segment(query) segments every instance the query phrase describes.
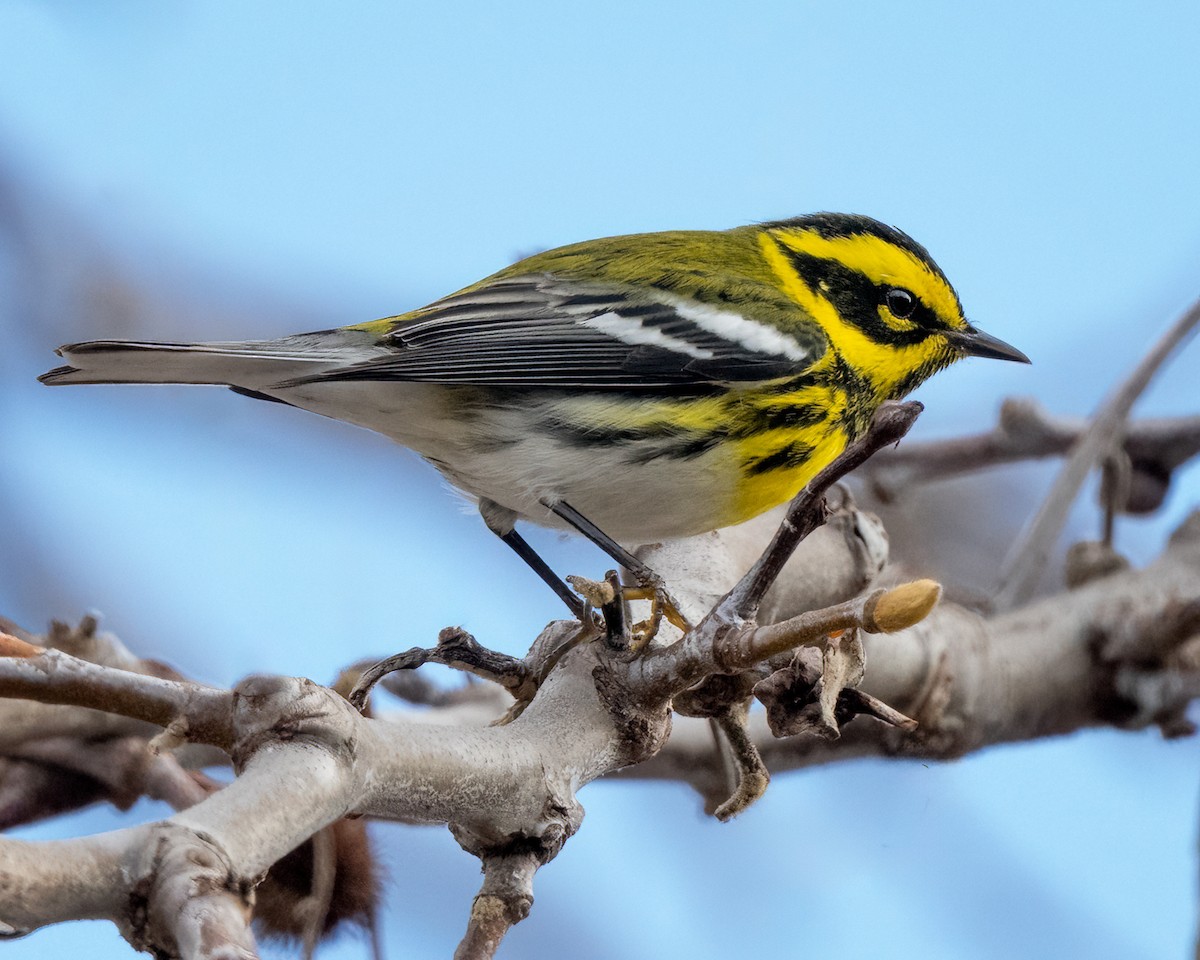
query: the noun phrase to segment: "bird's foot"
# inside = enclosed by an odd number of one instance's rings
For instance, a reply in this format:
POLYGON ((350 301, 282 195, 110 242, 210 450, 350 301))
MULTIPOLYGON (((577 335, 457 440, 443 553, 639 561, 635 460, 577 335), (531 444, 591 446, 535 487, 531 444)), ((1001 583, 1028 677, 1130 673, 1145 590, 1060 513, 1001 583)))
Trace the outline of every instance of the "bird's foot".
POLYGON ((631 651, 640 652, 656 635, 664 617, 684 634, 691 631, 692 625, 668 590, 664 580, 650 569, 644 567, 633 572, 637 584, 624 587, 624 597, 629 600, 647 600, 650 604, 650 614, 648 618, 635 624, 632 631, 631 651))
POLYGON ((589 610, 599 610, 604 622, 606 639, 612 648, 625 650, 634 655, 640 653, 655 637, 664 618, 685 633, 692 629, 691 624, 679 609, 677 603, 667 590, 663 580, 647 568, 645 576, 637 577, 641 582, 630 585, 622 585, 616 571, 609 571, 604 581, 595 581, 577 576, 567 577, 567 581, 578 594, 583 597, 589 610), (647 600, 650 605, 649 617, 631 624, 627 601, 647 600))

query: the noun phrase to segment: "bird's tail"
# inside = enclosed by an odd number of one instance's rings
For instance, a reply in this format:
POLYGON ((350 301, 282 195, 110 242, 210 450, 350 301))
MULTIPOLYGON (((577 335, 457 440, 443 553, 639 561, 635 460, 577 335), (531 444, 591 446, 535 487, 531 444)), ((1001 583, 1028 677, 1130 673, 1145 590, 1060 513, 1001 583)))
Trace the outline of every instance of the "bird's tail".
POLYGON ((373 346, 372 339, 355 331, 331 330, 268 341, 188 343, 100 340, 63 345, 56 352, 68 362, 38 377, 41 382, 49 385, 114 383, 216 384, 252 388, 319 371, 322 367, 335 366, 363 359, 373 346))

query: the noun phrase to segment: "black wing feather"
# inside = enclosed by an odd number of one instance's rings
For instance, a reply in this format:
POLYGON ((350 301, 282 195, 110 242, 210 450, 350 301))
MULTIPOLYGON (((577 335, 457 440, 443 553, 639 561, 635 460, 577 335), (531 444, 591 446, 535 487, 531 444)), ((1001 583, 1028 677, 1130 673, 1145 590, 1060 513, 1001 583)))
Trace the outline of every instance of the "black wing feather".
POLYGON ((361 362, 282 382, 276 388, 335 381, 406 381, 522 388, 587 389, 712 389, 721 383, 761 381, 798 374, 822 353, 821 343, 806 344, 808 356, 759 350, 700 325, 680 312, 680 305, 664 294, 660 300, 651 293, 598 285, 585 285, 548 276, 509 278, 443 299, 404 321, 379 342, 393 352, 361 362))

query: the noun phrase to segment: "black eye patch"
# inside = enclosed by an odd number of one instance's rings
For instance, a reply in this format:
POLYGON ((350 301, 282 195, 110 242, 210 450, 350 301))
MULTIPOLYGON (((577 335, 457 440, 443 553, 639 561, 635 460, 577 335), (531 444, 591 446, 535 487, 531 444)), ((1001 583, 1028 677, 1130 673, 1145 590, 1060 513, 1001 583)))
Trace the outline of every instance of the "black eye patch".
POLYGON ((784 247, 783 251, 798 275, 810 289, 817 291, 834 305, 840 317, 860 330, 869 338, 879 344, 900 347, 922 342, 935 331, 929 327, 937 323, 932 311, 918 300, 910 291, 896 287, 880 287, 863 274, 833 260, 819 258, 784 247), (886 304, 895 316, 912 320, 914 326, 910 329, 898 329, 884 321, 879 312, 880 304, 886 304), (889 300, 892 293, 908 298, 907 312, 899 313, 889 300))

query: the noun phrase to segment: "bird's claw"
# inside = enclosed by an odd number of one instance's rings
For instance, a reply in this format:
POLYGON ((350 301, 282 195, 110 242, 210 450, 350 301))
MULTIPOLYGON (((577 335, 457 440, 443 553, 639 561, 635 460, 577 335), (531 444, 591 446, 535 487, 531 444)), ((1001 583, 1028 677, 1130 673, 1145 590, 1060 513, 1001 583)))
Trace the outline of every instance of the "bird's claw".
POLYGON ((650 617, 634 625, 630 646, 632 652, 640 652, 656 635, 664 618, 682 632, 686 634, 692 629, 692 625, 681 611, 677 602, 670 594, 663 579, 651 571, 643 574, 639 571, 634 574, 639 583, 624 588, 625 599, 636 600, 647 600, 650 604, 650 617))

